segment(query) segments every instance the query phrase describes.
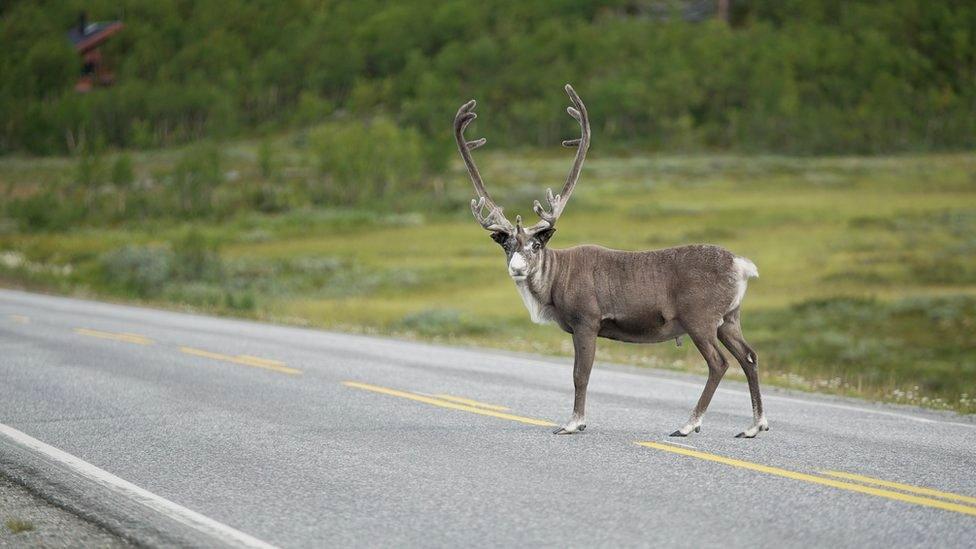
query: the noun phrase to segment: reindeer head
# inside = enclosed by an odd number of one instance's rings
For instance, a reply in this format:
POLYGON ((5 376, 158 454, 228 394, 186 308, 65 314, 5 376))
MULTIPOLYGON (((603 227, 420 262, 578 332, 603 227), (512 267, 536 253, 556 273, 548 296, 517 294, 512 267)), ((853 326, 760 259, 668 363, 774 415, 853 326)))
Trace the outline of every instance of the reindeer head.
POLYGON ((522 226, 521 217, 517 215, 515 226, 506 218, 501 207, 497 206, 488 193, 470 152, 486 143, 486 138, 466 142, 463 131, 478 116, 473 111, 477 103, 473 99, 460 107, 454 121, 455 136, 460 153, 479 198, 471 200, 472 213, 483 228, 491 232, 492 239, 502 246, 506 253, 509 274, 517 281, 532 275, 538 267, 546 245, 555 231, 555 224, 565 207, 576 185, 590 142, 590 129, 585 106, 572 87, 568 84, 564 87, 573 105, 566 110, 581 126, 581 138, 563 141, 564 146, 577 148, 576 158, 561 193, 554 195, 551 189, 547 189, 548 212, 537 199, 532 208, 540 218, 539 222, 528 228, 522 226))
POLYGON ((516 216, 516 228, 515 232, 497 231, 492 232, 491 236, 505 251, 509 275, 516 281, 524 280, 536 272, 540 263, 543 250, 556 229, 551 227, 532 233, 527 232, 521 225, 521 216, 516 216))

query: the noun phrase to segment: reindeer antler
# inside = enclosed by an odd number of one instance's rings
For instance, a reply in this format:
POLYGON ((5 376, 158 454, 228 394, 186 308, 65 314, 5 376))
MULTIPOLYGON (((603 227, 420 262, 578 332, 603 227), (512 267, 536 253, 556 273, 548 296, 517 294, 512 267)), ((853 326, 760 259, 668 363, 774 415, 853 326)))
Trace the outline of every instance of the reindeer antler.
POLYGON ((471 200, 471 207, 473 215, 483 228, 490 231, 501 231, 512 233, 516 232, 516 227, 504 216, 502 208, 496 205, 485 188, 483 181, 471 155, 470 151, 475 149, 485 144, 485 138, 469 141, 465 140, 463 133, 466 128, 477 116, 473 111, 476 105, 476 101, 472 99, 460 107, 454 119, 454 129, 457 146, 479 198, 471 200), (482 215, 485 208, 489 209, 487 215, 482 215))
POLYGON ((576 139, 562 141, 563 146, 570 147, 577 146, 577 151, 574 163, 561 192, 554 196, 550 187, 546 194, 550 211, 546 211, 537 199, 533 204, 533 209, 542 220, 524 231, 531 234, 553 227, 560 216, 568 201, 580 176, 581 170, 590 142, 590 127, 586 107, 571 85, 567 84, 564 88, 574 106, 567 107, 568 114, 578 121, 581 129, 581 137, 576 139))

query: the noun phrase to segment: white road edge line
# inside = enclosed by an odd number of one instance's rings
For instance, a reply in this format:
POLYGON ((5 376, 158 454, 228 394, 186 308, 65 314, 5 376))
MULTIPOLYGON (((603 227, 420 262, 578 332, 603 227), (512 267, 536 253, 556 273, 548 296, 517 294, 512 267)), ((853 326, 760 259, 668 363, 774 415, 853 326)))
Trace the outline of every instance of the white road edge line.
POLYGON ((114 492, 178 522, 232 546, 267 549, 276 547, 267 543, 161 497, 120 478, 74 456, 49 445, 7 425, 0 423, 0 433, 20 444, 68 467, 76 473, 114 492))

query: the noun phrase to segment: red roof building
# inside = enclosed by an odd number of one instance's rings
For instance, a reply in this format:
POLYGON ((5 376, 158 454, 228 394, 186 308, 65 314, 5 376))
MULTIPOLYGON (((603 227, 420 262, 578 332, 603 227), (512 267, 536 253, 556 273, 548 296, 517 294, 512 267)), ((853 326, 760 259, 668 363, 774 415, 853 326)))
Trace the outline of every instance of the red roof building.
POLYGON ((114 75, 103 59, 99 47, 115 34, 122 30, 125 25, 120 21, 114 21, 87 23, 87 14, 83 13, 79 16, 78 25, 67 32, 68 37, 83 61, 83 66, 80 77, 75 86, 76 91, 84 93, 89 91, 96 86, 108 86, 114 82, 114 75))

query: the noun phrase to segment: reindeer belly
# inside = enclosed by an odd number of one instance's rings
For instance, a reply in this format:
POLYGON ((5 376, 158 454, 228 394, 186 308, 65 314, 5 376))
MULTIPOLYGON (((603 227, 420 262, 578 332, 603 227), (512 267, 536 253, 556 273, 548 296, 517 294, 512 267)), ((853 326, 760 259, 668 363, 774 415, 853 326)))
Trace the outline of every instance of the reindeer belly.
POLYGON ((669 320, 658 312, 649 315, 633 318, 604 318, 601 322, 599 337, 633 343, 656 343, 673 339, 685 333, 680 323, 673 319, 669 320))

